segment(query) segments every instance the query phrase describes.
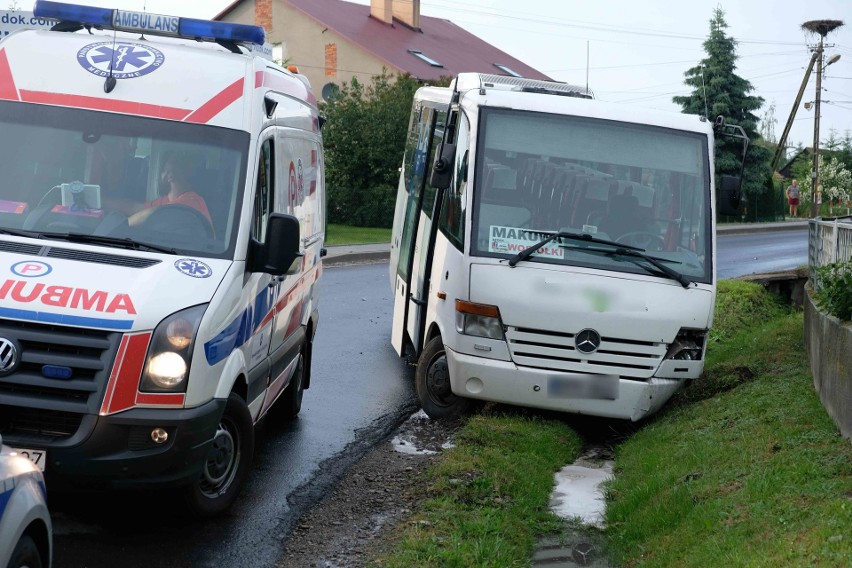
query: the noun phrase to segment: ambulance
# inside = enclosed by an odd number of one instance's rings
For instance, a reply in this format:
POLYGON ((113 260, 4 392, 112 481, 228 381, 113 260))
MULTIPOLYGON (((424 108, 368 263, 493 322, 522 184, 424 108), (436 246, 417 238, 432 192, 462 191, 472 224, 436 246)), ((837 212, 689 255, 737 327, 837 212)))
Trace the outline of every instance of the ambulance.
POLYGON ((43 471, 49 488, 177 487, 190 512, 202 516, 220 513, 232 504, 251 466, 255 425, 267 415, 288 419, 299 413, 305 388, 309 388, 312 345, 318 321, 318 283, 322 270, 325 210, 321 117, 306 78, 252 53, 266 39, 260 27, 37 0, 35 17, 57 20, 51 30, 19 30, 0 41, 0 431, 6 444, 29 457, 43 471))

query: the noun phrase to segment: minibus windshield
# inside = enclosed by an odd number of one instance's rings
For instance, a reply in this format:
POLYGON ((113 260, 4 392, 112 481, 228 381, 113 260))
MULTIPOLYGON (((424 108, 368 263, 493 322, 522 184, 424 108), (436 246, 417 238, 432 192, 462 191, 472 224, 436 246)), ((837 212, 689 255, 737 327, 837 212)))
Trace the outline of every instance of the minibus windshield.
MULTIPOLYGON (((558 232, 569 232, 618 243, 653 256, 673 267, 693 282, 712 282, 712 242, 710 214, 710 179, 707 135, 699 133, 592 118, 485 107, 481 111, 474 179, 474 202, 471 255, 512 259, 520 252, 558 232)), ((647 268, 600 250, 578 250, 577 244, 555 239, 525 258, 525 263, 570 265, 647 275, 647 268)))
POLYGON ((248 133, 224 128, 118 114, 14 102, 0 102, 0 233, 132 249, 223 258, 233 258, 243 193, 249 137, 248 133))

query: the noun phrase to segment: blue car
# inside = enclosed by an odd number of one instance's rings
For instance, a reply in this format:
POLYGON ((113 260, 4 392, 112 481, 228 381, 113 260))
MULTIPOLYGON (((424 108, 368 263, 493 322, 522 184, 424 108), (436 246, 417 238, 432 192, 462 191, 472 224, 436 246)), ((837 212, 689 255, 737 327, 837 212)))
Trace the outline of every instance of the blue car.
POLYGON ((0 437, 0 568, 43 568, 51 566, 52 556, 52 526, 46 502, 46 493, 43 475, 36 465, 18 452, 2 444, 0 437))

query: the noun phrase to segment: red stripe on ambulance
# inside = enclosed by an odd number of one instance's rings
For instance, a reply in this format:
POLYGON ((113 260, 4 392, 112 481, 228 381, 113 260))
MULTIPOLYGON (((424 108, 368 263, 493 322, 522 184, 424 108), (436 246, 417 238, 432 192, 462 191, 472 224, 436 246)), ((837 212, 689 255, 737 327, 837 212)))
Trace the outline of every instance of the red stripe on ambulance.
POLYGON ((181 120, 189 114, 189 110, 130 101, 116 100, 78 95, 38 91, 21 90, 20 95, 22 100, 27 102, 96 110, 102 110, 127 114, 175 120, 181 120))
POLYGON ((233 83, 196 110, 184 119, 186 122, 201 123, 207 123, 223 110, 242 97, 244 89, 244 79, 241 78, 233 83))
POLYGON ((0 50, 0 99, 13 100, 20 100, 5 50, 0 50))
POLYGON ((103 403, 100 411, 101 415, 111 414, 132 408, 136 402, 139 382, 143 368, 151 336, 151 331, 139 334, 125 335, 122 339, 108 383, 103 403))

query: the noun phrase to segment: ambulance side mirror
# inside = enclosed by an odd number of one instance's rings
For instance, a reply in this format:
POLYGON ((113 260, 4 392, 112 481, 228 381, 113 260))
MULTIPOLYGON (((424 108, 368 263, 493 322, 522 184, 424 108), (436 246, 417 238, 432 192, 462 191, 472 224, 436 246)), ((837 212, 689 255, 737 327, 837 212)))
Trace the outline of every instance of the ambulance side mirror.
POLYGON ((252 272, 260 272, 278 276, 297 272, 301 264, 300 239, 300 231, 299 222, 296 217, 280 213, 271 213, 268 221, 265 242, 261 243, 254 239, 250 240, 247 268, 252 272))

